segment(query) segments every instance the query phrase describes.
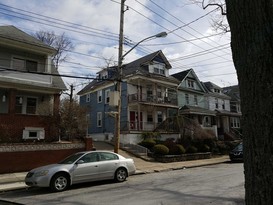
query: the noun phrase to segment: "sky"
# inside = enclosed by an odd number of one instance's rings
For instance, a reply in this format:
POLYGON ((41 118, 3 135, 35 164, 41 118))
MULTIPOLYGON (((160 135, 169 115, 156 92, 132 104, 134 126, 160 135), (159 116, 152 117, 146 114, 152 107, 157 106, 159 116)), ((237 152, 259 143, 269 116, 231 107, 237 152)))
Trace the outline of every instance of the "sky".
MULTIPOLYGON (((212 24, 212 19, 222 14, 214 7, 208 7, 205 11, 199 4, 194 4, 189 0, 125 0, 126 9, 124 16, 124 41, 123 54, 138 42, 148 37, 164 31, 169 34, 164 38, 158 38, 143 42, 128 54, 122 62, 127 63, 161 49, 172 66, 170 70, 170 74, 177 73, 192 68, 198 76, 199 80, 205 82, 210 81, 219 86, 224 87, 238 84, 236 72, 233 64, 230 46, 230 33, 226 33, 220 30, 216 31, 212 24)), ((30 34, 40 31, 46 31, 53 32, 57 35, 65 34, 72 42, 74 46, 73 50, 67 53, 67 60, 60 65, 59 70, 60 74, 76 76, 81 76, 96 77, 96 73, 109 64, 117 64, 118 54, 120 18, 120 0, 48 0, 44 1, 38 0, 0 0, 0 26, 7 25, 12 25, 30 34)), ((72 84, 75 86, 77 92, 91 80, 64 78, 63 79, 67 87, 72 84)))

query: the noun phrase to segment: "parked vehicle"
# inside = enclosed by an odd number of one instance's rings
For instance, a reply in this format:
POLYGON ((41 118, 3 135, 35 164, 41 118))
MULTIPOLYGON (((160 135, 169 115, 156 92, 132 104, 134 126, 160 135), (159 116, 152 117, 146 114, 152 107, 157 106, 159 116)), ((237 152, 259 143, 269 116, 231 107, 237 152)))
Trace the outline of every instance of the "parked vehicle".
POLYGON ((53 191, 58 192, 63 191, 73 184, 110 179, 114 179, 118 182, 122 182, 126 180, 127 177, 135 173, 136 170, 133 159, 126 158, 118 154, 108 151, 89 151, 87 152, 81 152, 73 154, 57 164, 53 164, 36 168, 32 170, 27 174, 25 178, 25 182, 28 186, 39 187, 50 187, 53 191))
POLYGON ((237 145, 229 154, 230 160, 234 162, 235 161, 243 161, 243 143, 241 143, 237 145))

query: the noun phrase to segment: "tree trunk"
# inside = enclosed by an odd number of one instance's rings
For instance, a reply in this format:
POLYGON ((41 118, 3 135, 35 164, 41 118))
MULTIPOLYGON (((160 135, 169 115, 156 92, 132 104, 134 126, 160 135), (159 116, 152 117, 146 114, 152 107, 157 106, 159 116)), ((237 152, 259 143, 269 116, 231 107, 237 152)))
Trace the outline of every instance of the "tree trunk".
POLYGON ((234 64, 237 71, 239 84, 243 117, 242 121, 244 138, 244 158, 246 201, 246 205, 273 205, 273 15, 272 0, 226 0, 227 12, 227 16, 231 32, 231 45, 234 64))

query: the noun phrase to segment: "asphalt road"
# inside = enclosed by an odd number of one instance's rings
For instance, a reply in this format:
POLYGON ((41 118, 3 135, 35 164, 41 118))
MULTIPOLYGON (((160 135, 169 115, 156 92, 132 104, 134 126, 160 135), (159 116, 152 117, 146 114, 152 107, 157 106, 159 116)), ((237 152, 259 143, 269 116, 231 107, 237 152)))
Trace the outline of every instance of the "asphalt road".
POLYGON ((107 181, 94 183, 89 183, 73 186, 67 191, 59 193, 51 193, 49 189, 33 188, 25 190, 19 190, 0 194, 0 200, 7 200, 28 205, 53 205, 57 204, 68 205, 154 205, 202 205, 206 204, 213 205, 244 205, 244 186, 243 163, 226 163, 216 165, 187 169, 133 176, 123 183, 115 183, 111 181, 107 181))

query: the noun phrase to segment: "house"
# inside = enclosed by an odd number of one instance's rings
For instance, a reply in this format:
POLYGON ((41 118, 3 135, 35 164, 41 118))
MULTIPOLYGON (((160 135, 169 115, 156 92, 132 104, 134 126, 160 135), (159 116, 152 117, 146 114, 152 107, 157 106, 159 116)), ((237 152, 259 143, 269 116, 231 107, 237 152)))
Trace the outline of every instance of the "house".
POLYGON ((242 114, 241 111, 241 104, 240 97, 239 86, 238 85, 234 85, 234 86, 225 87, 223 88, 223 92, 227 95, 231 97, 230 102, 230 111, 233 115, 230 118, 230 126, 233 131, 242 137, 241 132, 241 122, 240 124, 242 114))
MULTIPOLYGON (((120 139, 122 143, 135 143, 141 140, 139 137, 142 133, 152 131, 162 123, 168 117, 177 115, 178 108, 177 101, 177 93, 176 89, 179 82, 176 78, 172 77, 169 73, 171 66, 162 51, 157 51, 127 64, 122 67, 121 100, 121 132, 120 139)), ((98 78, 82 89, 78 94, 80 97, 80 105, 90 107, 88 133, 92 135, 93 139, 102 140, 109 140, 113 138, 115 129, 115 117, 116 107, 110 106, 110 96, 115 90, 115 83, 117 71, 116 67, 102 69, 98 74, 98 78)), ((178 135, 178 133, 164 133, 169 137, 173 135, 178 135)))
POLYGON ((231 108, 230 103, 231 97, 225 94, 223 88, 222 88, 215 84, 211 82, 203 82, 204 87, 207 91, 207 106, 209 110, 216 111, 216 123, 217 125, 218 135, 220 139, 229 138, 237 138, 237 137, 234 133, 230 123, 234 116, 239 116, 235 113, 231 112, 231 108))
POLYGON ((180 82, 177 88, 178 98, 179 114, 196 121, 205 129, 210 130, 217 136, 216 117, 216 111, 213 109, 208 109, 208 98, 206 89, 200 81, 192 68, 172 75, 175 78, 180 82))
POLYGON ((0 26, 0 102, 0 130, 1 142, 21 142, 25 140, 39 140, 44 139, 49 141, 54 137, 58 137, 58 129, 55 128, 55 124, 51 124, 49 117, 58 114, 59 105, 61 92, 66 89, 64 84, 56 69, 52 64, 52 56, 56 51, 55 49, 42 43, 42 42, 13 26, 0 26))

